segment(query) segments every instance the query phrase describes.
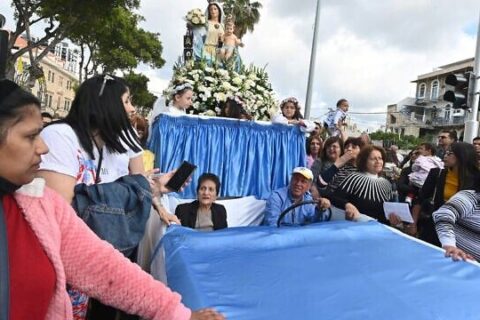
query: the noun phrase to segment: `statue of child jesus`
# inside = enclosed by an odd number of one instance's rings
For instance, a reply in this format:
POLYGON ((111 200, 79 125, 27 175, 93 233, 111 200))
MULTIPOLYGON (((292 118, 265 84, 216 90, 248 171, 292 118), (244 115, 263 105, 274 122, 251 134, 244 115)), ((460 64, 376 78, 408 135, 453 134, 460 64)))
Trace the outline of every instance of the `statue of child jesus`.
POLYGON ((223 35, 222 39, 223 45, 221 49, 220 50, 220 57, 226 60, 230 59, 232 56, 237 46, 243 47, 244 45, 240 39, 234 34, 235 27, 234 22, 230 20, 226 23, 225 28, 225 32, 223 35))

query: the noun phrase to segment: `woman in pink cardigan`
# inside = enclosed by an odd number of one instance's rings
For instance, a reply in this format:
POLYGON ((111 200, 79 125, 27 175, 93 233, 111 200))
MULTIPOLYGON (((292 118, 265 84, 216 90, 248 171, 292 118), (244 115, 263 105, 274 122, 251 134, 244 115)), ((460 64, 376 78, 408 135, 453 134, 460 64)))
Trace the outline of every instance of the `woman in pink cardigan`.
POLYGON ((41 156, 49 150, 39 135, 42 129, 39 100, 10 81, 0 79, 0 194, 2 202, 0 208, 0 319, 72 319, 71 303, 66 291, 66 282, 107 304, 147 319, 225 319, 222 315, 210 308, 192 312, 182 304, 180 295, 173 292, 129 261, 109 244, 99 239, 77 216, 69 204, 60 196, 46 187, 43 179, 34 179, 40 163, 41 156))

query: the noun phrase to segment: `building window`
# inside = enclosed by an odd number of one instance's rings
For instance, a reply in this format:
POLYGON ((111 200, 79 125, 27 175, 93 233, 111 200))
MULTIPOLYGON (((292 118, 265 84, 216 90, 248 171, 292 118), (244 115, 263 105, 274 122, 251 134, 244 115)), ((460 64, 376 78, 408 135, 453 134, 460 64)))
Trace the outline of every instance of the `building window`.
POLYGON ((445 106, 445 111, 444 118, 446 122, 447 120, 447 123, 450 119, 451 108, 449 104, 445 106))
POLYGON ((434 80, 432 83, 431 88, 431 100, 437 100, 438 98, 439 85, 439 81, 438 80, 434 80))
POLYGON ((54 83, 55 81, 55 74, 52 72, 51 82, 54 83))
POLYGON ((64 105, 64 109, 65 111, 69 111, 71 103, 72 102, 68 99, 65 99, 64 105))
POLYGON ((390 115, 390 122, 391 124, 395 124, 396 122, 396 117, 392 115, 390 115))
POLYGON ((421 99, 425 98, 426 89, 426 85, 425 83, 421 83, 419 86, 418 94, 417 98, 421 99))
POLYGON ((48 74, 48 78, 47 76, 48 81, 51 81, 51 72, 49 69, 48 74))

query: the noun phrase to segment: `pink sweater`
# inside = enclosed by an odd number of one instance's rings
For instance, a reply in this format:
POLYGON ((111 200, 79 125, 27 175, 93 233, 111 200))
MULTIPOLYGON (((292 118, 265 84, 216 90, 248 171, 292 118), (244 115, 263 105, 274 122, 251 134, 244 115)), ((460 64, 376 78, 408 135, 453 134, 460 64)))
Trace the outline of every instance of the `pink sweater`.
POLYGON ((55 292, 49 307, 46 319, 72 319, 72 312, 70 299, 66 291, 66 283, 70 284, 104 303, 133 314, 137 314, 146 319, 190 319, 191 311, 180 302, 181 297, 140 269, 140 267, 132 263, 105 241, 99 239, 76 214, 69 204, 53 191, 47 188, 43 179, 37 178, 31 183, 20 188, 15 194, 15 198, 24 215, 40 242, 53 265, 56 275, 56 285, 55 292))

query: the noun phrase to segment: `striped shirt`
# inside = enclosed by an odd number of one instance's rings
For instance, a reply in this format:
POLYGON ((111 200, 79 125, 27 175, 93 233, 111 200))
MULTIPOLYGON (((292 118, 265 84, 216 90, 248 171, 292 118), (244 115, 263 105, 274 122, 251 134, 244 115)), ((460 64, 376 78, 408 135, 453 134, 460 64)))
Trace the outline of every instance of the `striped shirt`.
POLYGON ((442 246, 448 245, 457 247, 470 254, 478 261, 480 261, 480 193, 470 190, 464 190, 457 193, 445 204, 433 213, 433 217, 438 236, 442 246))
POLYGON ((383 223, 388 224, 388 222, 384 214, 383 203, 392 199, 392 188, 391 184, 387 179, 378 176, 360 172, 353 172, 347 176, 337 189, 337 190, 330 195, 330 199, 335 207, 344 209, 346 204, 349 203, 353 204, 359 211, 359 212, 367 215, 383 223))
POLYGON ((340 168, 336 174, 335 175, 333 179, 328 185, 329 188, 333 191, 335 191, 341 184, 346 178, 348 176, 353 172, 357 172, 357 168, 348 162, 347 164, 340 168))

